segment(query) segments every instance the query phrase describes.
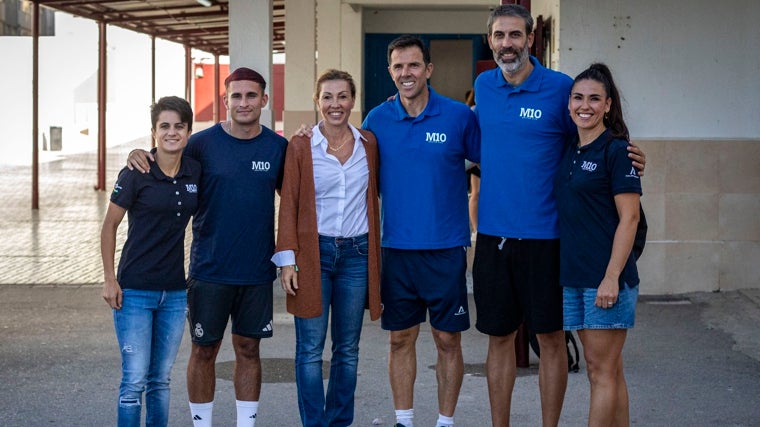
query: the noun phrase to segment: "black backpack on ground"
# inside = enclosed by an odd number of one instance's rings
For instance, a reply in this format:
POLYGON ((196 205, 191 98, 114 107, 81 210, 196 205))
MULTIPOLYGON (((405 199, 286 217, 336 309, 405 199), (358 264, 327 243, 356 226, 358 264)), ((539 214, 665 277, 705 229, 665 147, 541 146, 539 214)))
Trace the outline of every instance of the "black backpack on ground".
MULTIPOLYGON (((565 331, 565 337, 567 348, 568 368, 568 372, 579 372, 579 361, 580 355, 577 342, 572 331, 565 331)), ((540 358, 540 350, 536 335, 532 331, 529 335, 529 340, 530 346, 536 355, 540 358)))

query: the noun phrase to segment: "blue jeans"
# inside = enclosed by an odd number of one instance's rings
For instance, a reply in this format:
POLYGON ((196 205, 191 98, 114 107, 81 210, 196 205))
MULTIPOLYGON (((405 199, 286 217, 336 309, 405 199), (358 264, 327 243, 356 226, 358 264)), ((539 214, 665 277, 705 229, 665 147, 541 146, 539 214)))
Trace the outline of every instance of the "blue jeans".
POLYGON ((122 359, 122 378, 119 391, 118 414, 118 426, 123 427, 140 425, 143 392, 145 392, 146 426, 166 426, 168 422, 170 390, 170 373, 181 343, 186 315, 186 290, 161 291, 124 289, 122 309, 113 310, 114 324, 122 359))
POLYGON ((315 318, 295 318, 296 344, 295 364, 299 409, 302 422, 305 427, 318 426, 348 426, 352 423, 354 414, 354 393, 356 387, 359 343, 368 289, 368 273, 367 264, 368 244, 367 235, 353 238, 338 238, 319 236, 320 251, 323 313, 315 318), (330 324, 332 347, 329 382, 326 396, 322 376, 322 356, 325 343, 330 311, 333 315, 330 324))

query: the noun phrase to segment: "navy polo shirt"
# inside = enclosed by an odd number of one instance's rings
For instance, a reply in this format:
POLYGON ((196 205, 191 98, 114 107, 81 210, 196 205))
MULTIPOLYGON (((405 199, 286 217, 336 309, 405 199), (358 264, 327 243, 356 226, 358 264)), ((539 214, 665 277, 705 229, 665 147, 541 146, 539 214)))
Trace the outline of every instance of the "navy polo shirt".
POLYGON ((465 160, 480 162, 480 131, 474 114, 467 105, 439 95, 429 86, 430 97, 424 110, 416 117, 409 116, 397 96, 395 100, 385 102, 369 112, 362 126, 377 137, 380 162, 379 179, 381 201, 382 247, 417 250, 428 249, 442 249, 470 245, 470 235, 468 218, 467 177, 463 164, 465 160))
POLYGON ((567 139, 576 134, 576 128, 570 117, 567 107, 572 81, 569 76, 542 66, 533 56, 529 58, 535 69, 520 86, 512 86, 507 82, 499 68, 486 71, 479 75, 475 83, 476 110, 482 134, 481 182, 478 217, 478 231, 493 236, 534 239, 556 239, 559 235, 555 200, 553 196, 553 180, 567 139))
POLYGON ((189 277, 211 283, 231 285, 271 285, 276 278, 276 267, 270 260, 274 252, 274 192, 281 187, 287 140, 264 126, 260 134, 253 139, 238 139, 226 133, 219 123, 209 128, 192 135, 185 150, 185 154, 201 162, 203 169, 198 211, 193 221, 193 239, 190 260, 189 277))
MULTIPOLYGON (((566 147, 555 181, 555 194, 559 216, 560 230, 560 282, 562 286, 582 288, 596 288, 604 277, 610 257, 615 231, 620 222, 613 196, 623 193, 642 193, 640 178, 627 153, 628 141, 610 138, 607 130, 593 142, 579 148, 576 139, 566 147)), ((634 257, 630 254, 619 280, 621 288, 625 282, 631 287, 639 285, 639 279, 634 257)))
POLYGON ((121 170, 110 198, 111 202, 127 210, 128 222, 127 238, 122 251, 117 273, 117 280, 122 288, 149 290, 178 290, 185 289, 186 285, 184 266, 184 244, 185 230, 190 218, 196 211, 198 203, 198 186, 201 174, 200 163, 183 155, 179 171, 174 178, 166 176, 155 162, 151 163, 150 172, 145 174, 125 168, 121 170))

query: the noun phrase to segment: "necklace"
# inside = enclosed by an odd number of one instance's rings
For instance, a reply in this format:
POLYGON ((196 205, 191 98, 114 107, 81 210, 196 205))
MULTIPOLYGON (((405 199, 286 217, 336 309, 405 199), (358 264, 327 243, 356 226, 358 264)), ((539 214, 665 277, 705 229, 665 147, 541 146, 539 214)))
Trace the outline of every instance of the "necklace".
POLYGON ((338 151, 346 145, 352 138, 350 138, 354 135, 350 134, 346 139, 344 139, 343 143, 336 147, 331 146, 328 140, 328 149, 334 152, 336 152, 338 151))

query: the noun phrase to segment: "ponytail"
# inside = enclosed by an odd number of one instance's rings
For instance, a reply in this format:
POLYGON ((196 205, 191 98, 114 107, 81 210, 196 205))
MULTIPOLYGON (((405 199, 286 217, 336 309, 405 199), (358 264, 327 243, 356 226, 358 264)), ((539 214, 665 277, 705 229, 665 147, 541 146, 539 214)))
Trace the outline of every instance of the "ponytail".
POLYGON ((629 132, 624 120, 622 110, 622 104, 620 94, 615 84, 610 70, 604 63, 593 63, 585 70, 576 76, 573 83, 575 84, 583 80, 592 80, 601 83, 605 89, 607 95, 611 100, 610 111, 605 116, 603 120, 604 125, 609 129, 611 136, 617 139, 630 140, 629 132))

